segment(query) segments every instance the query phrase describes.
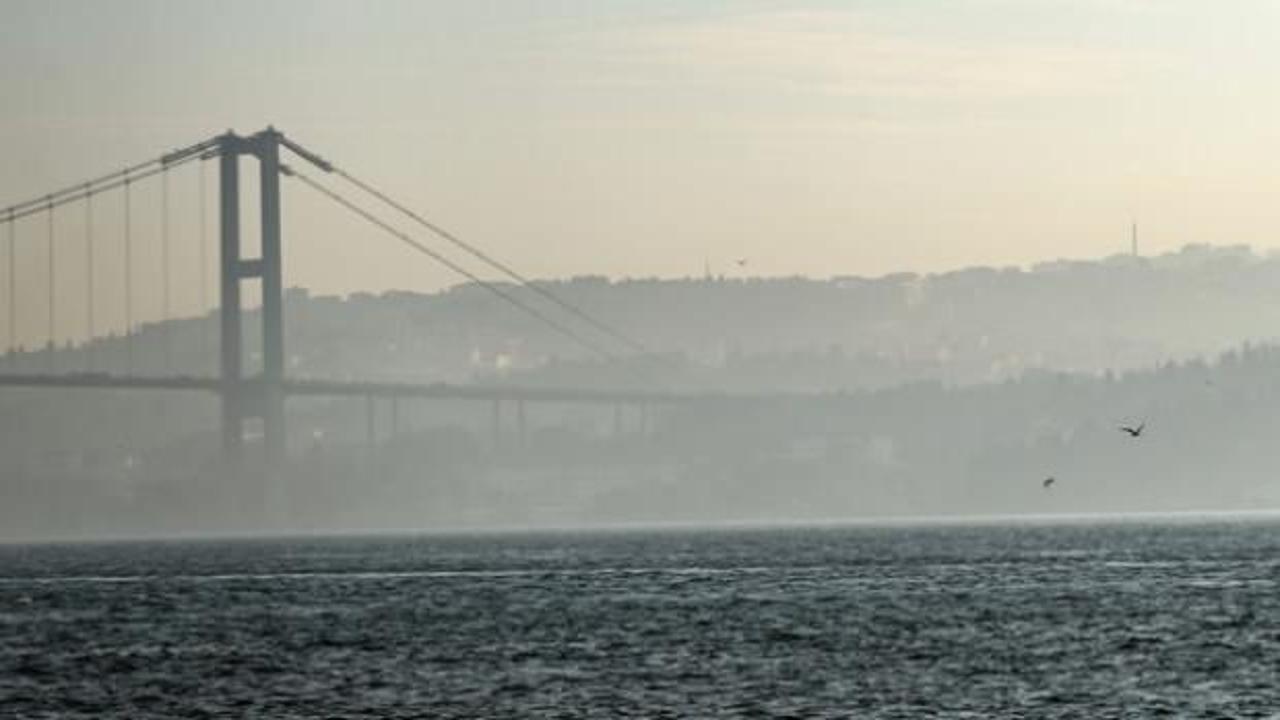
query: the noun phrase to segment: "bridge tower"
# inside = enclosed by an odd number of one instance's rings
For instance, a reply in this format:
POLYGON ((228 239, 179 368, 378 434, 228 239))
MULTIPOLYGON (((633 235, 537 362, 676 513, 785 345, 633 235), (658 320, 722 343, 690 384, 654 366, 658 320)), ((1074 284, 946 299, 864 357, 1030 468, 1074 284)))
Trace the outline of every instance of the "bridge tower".
POLYGON ((221 346, 220 369, 224 452, 232 462, 242 461, 245 422, 256 417, 262 420, 265 457, 269 469, 278 469, 284 461, 286 443, 284 375, 283 299, 281 237, 280 167, 279 150, 283 136, 271 127, 246 138, 230 132, 217 138, 220 161, 220 208, 221 346), (246 155, 257 158, 260 174, 261 254, 256 259, 243 256, 240 238, 240 207, 239 160, 246 155), (260 280, 262 303, 262 375, 245 377, 242 341, 242 282, 260 280))

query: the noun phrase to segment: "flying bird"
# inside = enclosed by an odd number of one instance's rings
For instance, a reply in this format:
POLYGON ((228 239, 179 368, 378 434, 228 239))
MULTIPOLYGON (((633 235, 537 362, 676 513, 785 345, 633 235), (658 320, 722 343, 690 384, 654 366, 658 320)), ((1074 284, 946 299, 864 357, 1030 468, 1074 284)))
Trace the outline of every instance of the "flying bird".
POLYGON ((1045 478, 1042 482, 1042 487, 1045 489, 1049 489, 1056 481, 1056 477, 1050 476, 1045 478))
POLYGON ((747 259, 745 258, 740 258, 736 260, 736 262, 739 267, 745 267, 747 264, 747 259))
POLYGON ((1126 433, 1133 438, 1137 438, 1141 436, 1145 427, 1145 422, 1143 422, 1136 426, 1137 427, 1124 425, 1119 426, 1119 430, 1126 433))

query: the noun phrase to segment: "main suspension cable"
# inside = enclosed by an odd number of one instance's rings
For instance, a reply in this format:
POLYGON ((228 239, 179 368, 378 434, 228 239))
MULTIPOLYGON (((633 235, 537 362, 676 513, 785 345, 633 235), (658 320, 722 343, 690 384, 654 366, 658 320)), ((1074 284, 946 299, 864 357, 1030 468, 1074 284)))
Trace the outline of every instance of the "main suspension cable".
POLYGON ((524 288, 537 294, 613 339, 633 350, 641 353, 648 352, 642 344, 543 286, 534 282, 511 267, 438 225, 428 220, 384 193, 286 137, 281 137, 281 143, 298 156, 328 173, 335 173, 358 188, 440 237, 511 278, 524 288))
POLYGON ((76 201, 134 183, 198 159, 198 156, 188 156, 166 164, 133 174, 112 174, 115 179, 97 184, 83 183, 68 191, 46 196, 52 200, 42 198, 38 201, 40 204, 22 209, 15 208, 0 210, 0 214, 7 213, 0 221, 10 223, 19 219, 51 210, 76 201))
POLYGON ((593 327, 637 352, 647 353, 645 346, 543 286, 532 281, 514 269, 438 225, 424 218, 417 213, 344 170, 335 166, 333 172, 365 192, 373 196, 388 206, 412 219, 420 225, 516 281, 521 285, 560 307, 593 327))
POLYGON ((156 158, 150 159, 95 178, 68 186, 50 193, 11 205, 0 209, 0 215, 9 215, 11 220, 16 218, 12 215, 17 212, 17 217, 24 217, 23 211, 34 207, 38 210, 50 206, 63 204, 57 201, 68 195, 85 196, 85 191, 107 183, 114 182, 132 176, 136 178, 141 172, 154 165, 173 167, 194 157, 216 144, 216 139, 203 141, 156 158))
POLYGON ((347 198, 290 167, 281 164, 281 170, 288 176, 293 177, 416 250, 494 294, 587 349, 607 360, 616 361, 617 357, 607 350, 581 336, 570 328, 541 312, 495 284, 483 279, 444 256, 431 249, 347 198))

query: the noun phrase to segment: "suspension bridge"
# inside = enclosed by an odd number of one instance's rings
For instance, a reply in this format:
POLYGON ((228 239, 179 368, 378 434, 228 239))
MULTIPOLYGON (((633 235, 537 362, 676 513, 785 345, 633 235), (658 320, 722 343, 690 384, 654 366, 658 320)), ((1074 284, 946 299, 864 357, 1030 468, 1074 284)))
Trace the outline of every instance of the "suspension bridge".
MULTIPOLYGON (((492 402, 496 419, 500 403, 514 403, 523 421, 525 403, 539 402, 651 406, 724 399, 712 396, 649 391, 621 391, 295 378, 286 373, 281 182, 296 182, 434 262, 443 265, 589 353, 607 360, 645 351, 644 346, 603 319, 529 279, 505 263, 428 220, 384 192, 272 128, 249 135, 228 133, 0 209, 0 221, 7 229, 7 367, 0 374, 0 387, 207 392, 219 398, 223 456, 229 463, 243 463, 247 423, 259 423, 267 468, 279 467, 287 458, 287 399, 304 396, 365 397, 371 427, 374 399, 426 398, 492 402), (134 345, 139 331, 135 196, 143 182, 160 183, 159 261, 147 277, 159 279, 160 320, 174 319, 171 179, 179 167, 199 163, 199 298, 209 306, 210 260, 205 237, 209 204, 217 205, 217 372, 204 375, 177 373, 140 373, 134 345), (101 368, 91 352, 79 368, 55 368, 58 346, 78 313, 84 347, 106 336, 123 345, 123 367, 101 368), (36 368, 15 368, 15 358, 29 356, 18 336, 23 301, 32 288, 45 291, 45 361, 36 368), (102 262, 100 218, 106 196, 117 196, 120 284, 108 303, 96 269, 102 262), (241 159, 257 162, 258 253, 250 256, 243 239, 241 159), (246 286, 251 282, 260 293, 261 371, 248 373, 244 343, 246 286), (419 239, 424 232, 505 277, 506 283, 490 282, 419 239), (19 272, 18 247, 33 236, 44 245, 46 260, 42 280, 34 270, 19 272), (61 228, 74 206, 80 206, 81 254, 70 271, 66 268, 74 248, 61 228), (76 310, 61 302, 69 271, 83 282, 84 307, 76 310), (106 305, 119 305, 121 325, 105 333, 99 316, 106 305), (216 203, 209 203, 205 168, 217 166, 216 203)), ((173 344, 165 337, 166 354, 173 344)))

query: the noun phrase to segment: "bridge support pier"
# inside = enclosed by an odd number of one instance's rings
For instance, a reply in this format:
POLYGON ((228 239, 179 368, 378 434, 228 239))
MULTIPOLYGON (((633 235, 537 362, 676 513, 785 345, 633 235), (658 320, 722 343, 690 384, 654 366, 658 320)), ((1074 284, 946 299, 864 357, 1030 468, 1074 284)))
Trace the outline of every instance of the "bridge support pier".
POLYGON ((523 450, 527 447, 527 422, 525 408, 525 401, 521 398, 517 398, 515 402, 516 404, 516 416, 518 431, 517 438, 520 449, 523 450))
POLYGON ((371 394, 365 396, 365 436, 365 450, 368 467, 371 471, 376 456, 377 440, 376 398, 371 394))
POLYGON ((399 400, 398 396, 392 395, 389 400, 389 423, 390 427, 389 436, 389 442, 395 441, 399 434, 400 419, 399 400))
POLYGON ((503 447, 502 403, 500 398, 493 398, 491 405, 491 428, 493 448, 495 452, 501 451, 503 447))

